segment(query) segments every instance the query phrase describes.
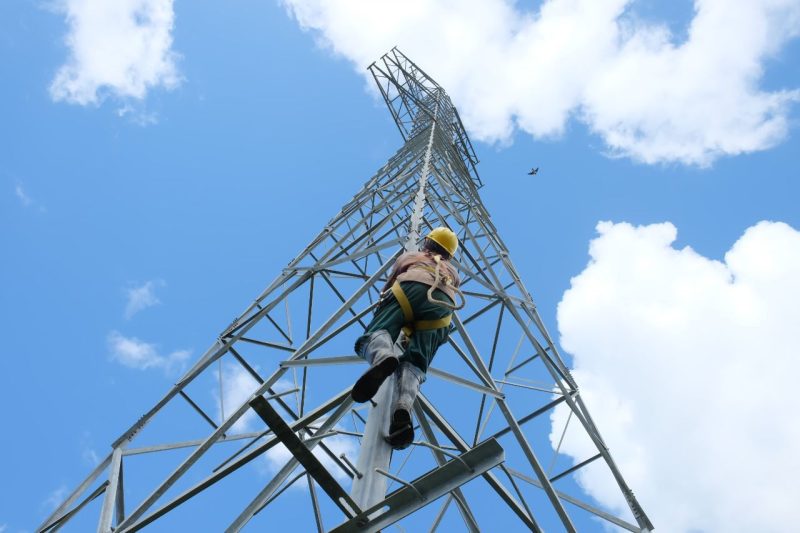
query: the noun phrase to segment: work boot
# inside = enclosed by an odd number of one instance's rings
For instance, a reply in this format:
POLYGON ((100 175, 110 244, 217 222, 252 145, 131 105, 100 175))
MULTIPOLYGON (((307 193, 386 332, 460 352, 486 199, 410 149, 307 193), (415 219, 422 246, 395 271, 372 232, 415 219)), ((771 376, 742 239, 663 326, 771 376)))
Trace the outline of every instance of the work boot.
POLYGON ((414 436, 413 421, 411 413, 421 383, 425 381, 425 373, 409 362, 402 362, 397 371, 395 404, 389 430, 386 440, 394 449, 399 450, 405 449, 413 442, 414 436))
POLYGON ((351 396, 356 403, 363 403, 369 400, 376 394, 384 380, 397 370, 399 361, 394 352, 392 338, 387 330, 379 330, 372 333, 361 348, 361 356, 370 363, 370 367, 356 382, 351 391, 351 396))

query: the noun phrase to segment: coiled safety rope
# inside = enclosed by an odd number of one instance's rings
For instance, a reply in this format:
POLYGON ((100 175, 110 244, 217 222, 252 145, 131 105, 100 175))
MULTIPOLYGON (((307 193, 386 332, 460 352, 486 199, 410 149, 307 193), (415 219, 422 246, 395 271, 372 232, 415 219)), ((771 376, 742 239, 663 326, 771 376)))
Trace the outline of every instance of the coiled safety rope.
POLYGON ((432 303, 455 311, 463 308, 466 303, 463 293, 459 288, 452 285, 452 281, 447 276, 445 279, 445 284, 461 298, 461 305, 451 304, 446 301, 437 299, 433 297, 433 292, 438 286, 441 280, 440 265, 441 267, 441 256, 436 253, 433 257, 436 263, 436 266, 434 270, 434 282, 430 287, 427 293, 428 301, 432 303))

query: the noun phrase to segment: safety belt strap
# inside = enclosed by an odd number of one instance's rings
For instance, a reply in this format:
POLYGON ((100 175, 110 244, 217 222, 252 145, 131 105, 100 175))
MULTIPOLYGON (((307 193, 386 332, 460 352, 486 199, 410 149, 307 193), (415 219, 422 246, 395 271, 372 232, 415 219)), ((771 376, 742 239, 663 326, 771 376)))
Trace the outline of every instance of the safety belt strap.
POLYGON ((451 314, 439 319, 429 320, 423 320, 413 322, 414 329, 419 330, 428 330, 437 329, 450 326, 452 316, 451 314))
POLYGON ((414 317, 412 307, 399 282, 395 282, 391 287, 391 290, 398 302, 404 315, 404 319, 406 324, 413 322, 414 317))
POLYGON ((423 320, 415 321, 412 307, 408 299, 399 282, 395 282, 391 287, 391 290, 398 302, 404 315, 406 334, 410 336, 409 331, 420 330, 420 331, 436 329, 449 326, 452 319, 452 314, 449 314, 445 317, 439 319, 429 320, 423 320))

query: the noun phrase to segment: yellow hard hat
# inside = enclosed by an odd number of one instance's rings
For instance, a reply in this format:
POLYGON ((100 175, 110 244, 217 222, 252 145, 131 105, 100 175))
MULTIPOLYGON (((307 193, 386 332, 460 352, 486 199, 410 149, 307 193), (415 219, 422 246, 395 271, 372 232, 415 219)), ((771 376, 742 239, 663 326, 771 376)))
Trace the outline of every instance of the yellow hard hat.
POLYGON ((426 237, 439 245, 450 254, 451 257, 454 256, 458 246, 458 239, 456 235, 453 231, 446 227, 441 226, 433 229, 426 237))

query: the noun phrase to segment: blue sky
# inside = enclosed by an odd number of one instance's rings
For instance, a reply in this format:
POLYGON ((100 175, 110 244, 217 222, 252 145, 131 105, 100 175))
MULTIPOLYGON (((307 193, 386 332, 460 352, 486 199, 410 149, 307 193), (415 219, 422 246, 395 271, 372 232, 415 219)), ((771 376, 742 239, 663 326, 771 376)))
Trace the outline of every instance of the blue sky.
MULTIPOLYGON (((481 162, 482 196, 551 334, 561 338, 564 354, 600 405, 609 386, 635 422, 661 393, 678 402, 669 410, 653 413, 672 425, 664 435, 700 434, 672 456, 657 431, 643 435, 606 413, 611 442, 620 442, 622 462, 645 487, 633 486, 668 530, 733 531, 764 520, 756 511, 732 525, 724 517, 736 501, 722 472, 744 453, 754 465, 742 474, 768 472, 758 495, 800 496, 782 472, 797 461, 787 451, 800 443, 796 420, 782 418, 774 411, 792 412, 790 372, 798 367, 787 332, 799 317, 790 304, 798 295, 798 89, 800 85, 800 4, 787 1, 768 10, 758 1, 741 3, 753 26, 737 42, 740 65, 713 45, 728 42, 724 29, 742 22, 732 15, 721 18, 719 2, 600 1, 591 17, 577 15, 585 3, 556 1, 534 4, 418 2, 405 20, 395 21, 379 8, 312 3, 127 1, 106 9, 174 10, 173 25, 150 21, 161 65, 129 63, 112 52, 91 67, 79 62, 65 39, 78 19, 90 33, 93 20, 68 0, 53 3, 12 1, 0 4, 0 224, 2 294, 0 312, 4 343, 0 396, 6 427, 0 443, 0 532, 32 531, 48 513, 53 496, 75 485, 116 438, 173 383, 170 364, 195 359, 402 143, 394 123, 365 76, 366 65, 396 44, 447 88, 464 119, 481 162), (680 491, 667 478, 673 461, 700 478, 695 442, 723 442, 737 434, 745 443, 711 468, 701 490, 686 492, 689 509, 669 509, 680 491), (114 337, 152 344, 149 369, 133 368, 112 355, 114 337), (695 399, 740 398, 747 387, 755 411, 710 410, 707 417, 695 418, 695 399), (620 311, 645 308, 692 319, 661 329, 620 311), (590 36, 608 26, 620 33, 585 56, 580 29, 590 36), (711 19, 697 46, 688 46, 695 12, 711 19), (670 356, 675 380, 688 380, 660 390, 657 376, 670 356), (626 259, 660 257, 652 268, 625 270, 626 259), (55 85, 65 64, 82 86, 55 85), (591 287, 616 287, 619 298, 597 299, 591 287), (429 29, 435 23, 452 31, 457 45, 429 29), (566 26, 547 47, 547 30, 566 26), (738 423, 739 435, 721 422, 727 416, 738 423), (718 371, 729 362, 742 376, 718 371), (647 359, 665 345, 671 348, 661 358, 647 359), (744 310, 731 319, 726 313, 738 304, 744 310), (541 167, 538 177, 525 175, 530 166, 541 167), (635 461, 634 445, 648 452, 635 461), (597 233, 599 221, 616 223, 597 233), (469 12, 482 13, 478 27, 469 12), (135 73, 121 82, 119 72, 135 73)), ((88 48, 124 46, 126 35, 100 29, 86 38, 88 48)), ((603 489, 586 480, 590 495, 603 503, 603 489)))

